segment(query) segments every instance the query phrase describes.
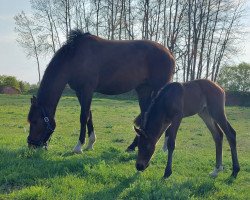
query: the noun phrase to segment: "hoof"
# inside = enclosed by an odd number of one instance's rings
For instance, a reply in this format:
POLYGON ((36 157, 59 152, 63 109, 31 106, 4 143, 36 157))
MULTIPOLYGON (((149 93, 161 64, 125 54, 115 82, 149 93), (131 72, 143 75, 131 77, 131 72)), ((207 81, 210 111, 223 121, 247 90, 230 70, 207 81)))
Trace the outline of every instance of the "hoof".
POLYGON ((78 149, 74 148, 73 151, 74 153, 78 154, 82 154, 83 153, 82 149, 78 149))
POLYGON ((220 168, 214 168, 214 169, 210 174, 209 173, 210 177, 216 178, 217 177, 219 172, 223 171, 223 166, 218 167, 220 168))
POLYGON ((127 147, 126 152, 130 153, 135 151, 135 149, 128 148, 127 147))
POLYGON ((83 144, 82 145, 80 141, 78 141, 78 142, 74 149, 73 150, 74 153, 81 154, 82 152, 82 148, 81 148, 83 144))
POLYGON ((167 145, 168 141, 168 137, 165 137, 164 144, 162 148, 163 151, 166 152, 168 151, 167 145))
POLYGON ((238 174, 238 173, 240 170, 240 168, 238 166, 235 170, 234 168, 233 171, 231 175, 231 177, 236 178, 238 174))
POLYGON ((86 147, 86 149, 84 150, 89 151, 93 151, 94 149, 91 145, 90 147, 86 147))
POLYGON ((169 171, 165 172, 165 173, 163 178, 166 179, 171 176, 172 172, 173 171, 169 171))

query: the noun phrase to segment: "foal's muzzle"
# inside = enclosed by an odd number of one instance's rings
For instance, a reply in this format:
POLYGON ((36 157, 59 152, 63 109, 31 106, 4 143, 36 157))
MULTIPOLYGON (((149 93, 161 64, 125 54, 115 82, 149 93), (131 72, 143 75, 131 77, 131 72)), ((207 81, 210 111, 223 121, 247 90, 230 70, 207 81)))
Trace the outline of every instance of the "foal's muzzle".
POLYGON ((136 169, 139 171, 143 171, 150 165, 148 164, 146 165, 139 163, 136 164, 136 169))

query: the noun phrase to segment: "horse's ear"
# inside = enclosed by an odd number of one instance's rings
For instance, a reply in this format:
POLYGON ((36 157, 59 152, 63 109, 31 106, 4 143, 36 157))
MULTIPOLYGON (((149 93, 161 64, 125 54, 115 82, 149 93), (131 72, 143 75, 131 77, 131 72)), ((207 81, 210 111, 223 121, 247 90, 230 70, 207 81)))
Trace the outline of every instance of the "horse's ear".
POLYGON ((33 94, 33 97, 31 99, 31 105, 37 105, 37 99, 33 94))

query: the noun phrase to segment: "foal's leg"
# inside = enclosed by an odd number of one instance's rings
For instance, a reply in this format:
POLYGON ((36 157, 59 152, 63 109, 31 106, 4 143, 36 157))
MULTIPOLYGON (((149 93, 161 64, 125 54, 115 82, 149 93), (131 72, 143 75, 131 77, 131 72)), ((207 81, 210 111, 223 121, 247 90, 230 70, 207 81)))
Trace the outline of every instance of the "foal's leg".
POLYGON ((219 172, 222 171, 223 171, 222 160, 222 149, 223 137, 223 133, 220 128, 210 115, 208 114, 207 110, 206 110, 201 113, 199 113, 200 118, 201 117, 212 134, 215 143, 216 149, 216 163, 214 171, 209 174, 213 177, 217 177, 219 172))
POLYGON ((80 133, 79 140, 77 144, 73 150, 76 153, 82 153, 82 147, 85 143, 86 131, 86 125, 88 125, 89 140, 92 140, 88 143, 93 145, 93 144, 95 140, 95 135, 93 130, 92 115, 90 109, 91 102, 93 94, 93 92, 92 91, 84 90, 86 91, 77 92, 77 96, 81 106, 81 111, 80 118, 81 128, 80 133), (90 137, 91 135, 91 139, 90 137))
POLYGON ((226 136, 230 146, 232 159, 233 171, 231 175, 232 176, 235 178, 237 177, 237 175, 240 170, 240 168, 238 160, 236 144, 236 134, 235 130, 231 127, 230 123, 228 122, 224 113, 215 117, 216 122, 218 123, 220 127, 224 132, 226 136))
POLYGON ((169 127, 169 128, 166 129, 165 134, 164 144, 162 148, 164 152, 167 152, 168 148, 167 146, 170 132, 171 128, 171 124, 169 127))
MULTIPOLYGON (((137 88, 136 89, 138 95, 138 99, 141 112, 136 118, 134 122, 137 126, 141 127, 142 125, 143 119, 146 111, 151 102, 151 97, 152 91, 151 87, 147 86, 148 85, 144 85, 137 88)), ((138 144, 138 138, 136 135, 133 141, 128 147, 126 151, 131 152, 129 151, 134 151, 138 144)))
POLYGON ((167 142, 168 154, 168 158, 167 165, 165 169, 164 178, 168 178, 172 173, 172 155, 175 148, 175 141, 178 129, 180 125, 182 119, 182 115, 179 115, 175 116, 170 127, 168 129, 169 137, 167 142))

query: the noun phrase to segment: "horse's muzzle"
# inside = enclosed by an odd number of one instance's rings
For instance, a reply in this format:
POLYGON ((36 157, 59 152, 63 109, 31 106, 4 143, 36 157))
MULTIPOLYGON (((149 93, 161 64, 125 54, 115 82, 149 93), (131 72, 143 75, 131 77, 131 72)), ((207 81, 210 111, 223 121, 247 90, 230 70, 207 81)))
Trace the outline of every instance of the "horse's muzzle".
POLYGON ((30 137, 27 138, 28 148, 31 148, 35 149, 36 148, 40 148, 45 147, 47 150, 48 144, 46 141, 45 143, 41 141, 35 141, 31 139, 30 138, 30 137))

